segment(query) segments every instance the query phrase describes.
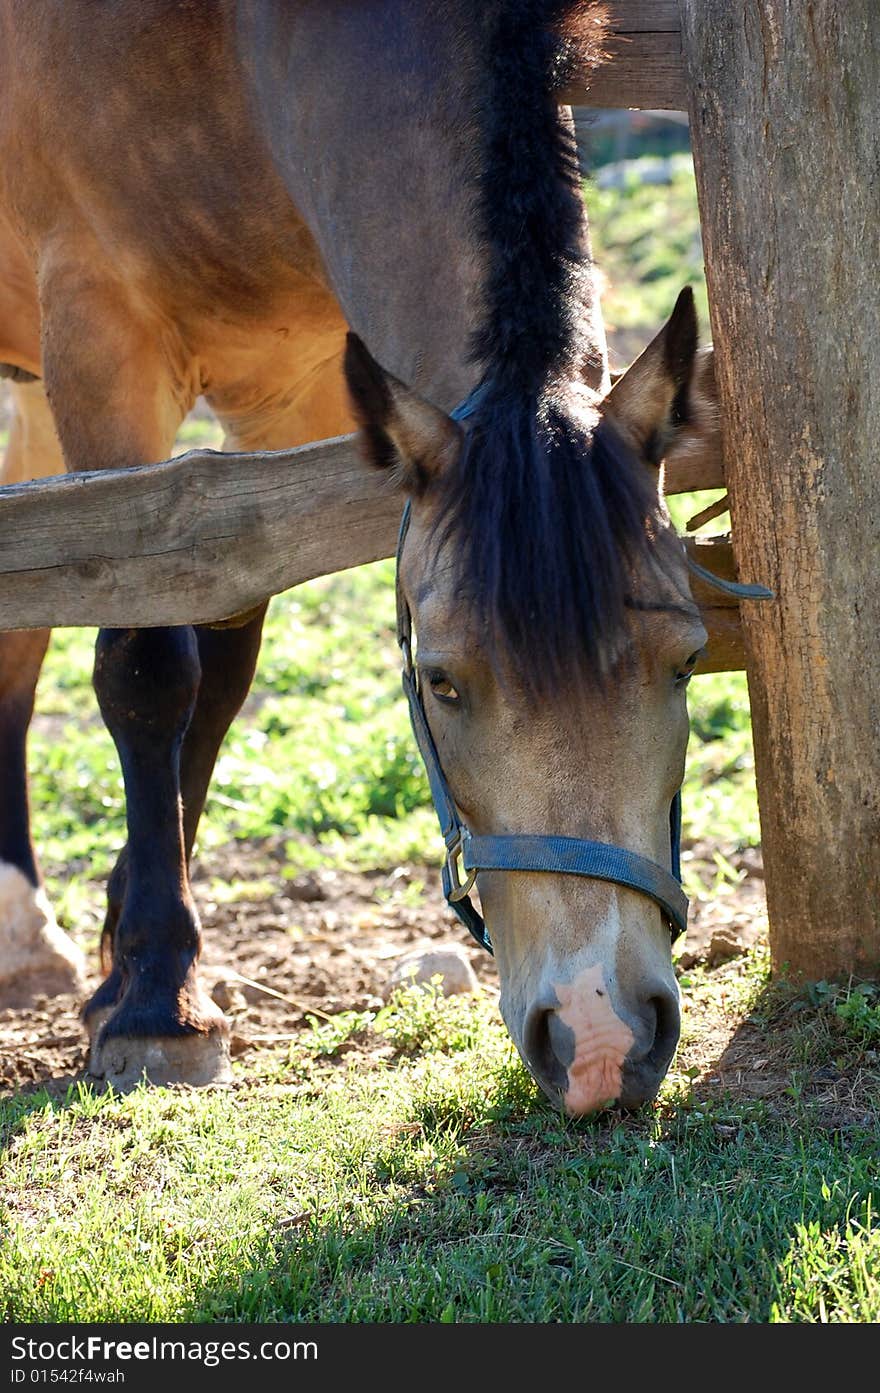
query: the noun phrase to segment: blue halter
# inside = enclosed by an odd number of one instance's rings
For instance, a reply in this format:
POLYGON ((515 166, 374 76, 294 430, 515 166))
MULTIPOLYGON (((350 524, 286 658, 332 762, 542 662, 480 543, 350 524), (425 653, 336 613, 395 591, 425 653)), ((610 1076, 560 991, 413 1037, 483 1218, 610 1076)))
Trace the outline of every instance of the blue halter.
MULTIPOLYGON (((473 836, 460 817, 444 774, 426 714, 412 651, 412 618, 400 579, 401 559, 412 510, 407 501, 400 526, 396 558, 397 637, 403 660, 402 683, 408 703, 412 727, 427 773, 431 795, 447 851, 440 879, 446 901, 480 946, 492 954, 493 948, 483 917, 469 897, 479 871, 519 871, 560 873, 601 880, 640 892, 659 906, 674 942, 687 928, 688 901, 681 887, 680 849, 681 833, 681 791, 676 792, 670 808, 670 871, 638 854, 611 844, 553 834, 473 836)), ((743 598, 768 598, 773 594, 764 588, 723 581, 688 559, 689 568, 715 587, 743 598)), ((459 422, 474 414, 488 388, 484 381, 450 415, 459 422)))

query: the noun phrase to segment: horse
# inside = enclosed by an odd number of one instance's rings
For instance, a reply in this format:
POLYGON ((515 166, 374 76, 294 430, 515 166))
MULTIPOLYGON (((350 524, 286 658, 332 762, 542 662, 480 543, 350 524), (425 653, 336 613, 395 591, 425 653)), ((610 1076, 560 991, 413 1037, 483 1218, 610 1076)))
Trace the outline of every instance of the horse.
MULTIPOLYGON (((655 1097, 678 1043, 680 1002, 670 947, 676 916, 655 886, 672 880, 675 806, 688 742, 687 683, 707 639, 662 497, 662 466, 712 428, 705 356, 689 291, 641 357, 611 385, 569 112, 555 98, 567 71, 594 63, 602 43, 596 7, 567 0, 357 0, 122 0, 109 7, 78 0, 0 0, 0 363, 12 381, 15 415, 3 480, 162 461, 198 393, 212 405, 230 450, 279 449, 357 429, 365 457, 409 503, 398 571, 413 710, 461 834, 449 857, 451 901, 462 907, 474 877, 498 965, 504 1023, 538 1086, 575 1116, 614 1102, 631 1109, 655 1097), (499 853, 546 832, 564 843, 615 848, 619 858, 607 876, 499 853), (463 828, 488 865, 461 862, 463 828), (619 856, 642 870, 627 880, 619 856)), ((229 1078, 228 1022, 198 983, 201 929, 187 871, 219 744, 250 688, 266 605, 221 625, 99 631, 93 686, 122 763, 128 840, 109 879, 100 986, 84 1007, 92 1076, 122 1089, 138 1082, 208 1084, 229 1078)), ((77 989, 82 963, 51 917, 28 828, 25 744, 46 633, 0 635, 0 988, 25 1000, 34 990, 77 989)))

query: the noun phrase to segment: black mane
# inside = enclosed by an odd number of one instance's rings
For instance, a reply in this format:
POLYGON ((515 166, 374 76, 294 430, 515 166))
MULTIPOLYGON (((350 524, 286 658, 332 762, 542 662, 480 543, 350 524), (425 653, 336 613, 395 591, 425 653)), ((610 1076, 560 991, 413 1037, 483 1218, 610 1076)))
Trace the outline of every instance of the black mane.
POLYGON ((589 433, 566 403, 565 383, 576 378, 589 351, 584 326, 592 289, 574 140, 560 118, 556 97, 571 44, 561 29, 575 7, 570 0, 506 0, 483 7, 481 52, 485 54, 482 169, 477 211, 489 258, 485 317, 475 337, 472 353, 486 383, 455 469, 444 471, 438 523, 440 538, 454 541, 459 583, 484 619, 491 653, 505 656, 533 694, 549 691, 573 674, 600 681, 607 644, 622 628, 631 569, 651 553, 653 529, 645 525, 658 506, 645 469, 607 423, 589 433))

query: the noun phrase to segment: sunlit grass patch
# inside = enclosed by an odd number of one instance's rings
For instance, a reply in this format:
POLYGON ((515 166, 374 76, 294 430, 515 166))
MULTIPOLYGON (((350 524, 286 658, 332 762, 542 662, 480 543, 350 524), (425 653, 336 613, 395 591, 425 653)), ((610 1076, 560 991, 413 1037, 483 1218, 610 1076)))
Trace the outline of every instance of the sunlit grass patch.
MULTIPOLYGON (((839 1323, 877 1323, 877 1293, 880 1286, 880 1230, 877 1226, 875 1210, 870 1197, 861 1204, 854 1204, 855 1215, 848 1211, 844 1219, 824 1226, 817 1220, 796 1224, 789 1250, 780 1263, 780 1286, 783 1292, 771 1309, 771 1320, 782 1322, 839 1323)), ((822 1196, 831 1199, 827 1185, 822 1196)))
POLYGON ((61 1102, 34 1095, 0 1103, 4 1155, 0 1283, 6 1320, 633 1321, 877 1320, 880 1315, 876 1158, 880 1129, 873 1082, 874 1111, 829 1125, 827 1101, 804 1081, 799 1094, 784 1087, 800 1070, 800 1040, 837 1027, 838 1063, 851 1070, 865 1060, 865 1042, 852 1040, 834 1009, 853 995, 818 999, 769 983, 761 955, 713 973, 698 968, 684 981, 685 1027, 678 1057, 656 1103, 631 1116, 613 1110, 575 1121, 541 1097, 519 1061, 493 1003, 407 987, 386 1007, 311 1023, 288 1046, 256 1055, 232 1090, 137 1090, 123 1099, 75 1087, 61 1102), (725 1064, 743 1029, 758 1033, 776 1089, 760 1098, 731 1087, 725 1064))
POLYGON ((703 342, 710 338, 703 258, 692 161, 685 153, 665 162, 670 174, 668 182, 655 184, 640 177, 639 166, 632 164, 621 187, 600 189, 592 180, 585 185, 585 197, 589 215, 594 257, 599 271, 603 314, 609 336, 627 345, 624 362, 635 356, 653 338, 670 314, 679 291, 685 283, 694 285, 703 342))

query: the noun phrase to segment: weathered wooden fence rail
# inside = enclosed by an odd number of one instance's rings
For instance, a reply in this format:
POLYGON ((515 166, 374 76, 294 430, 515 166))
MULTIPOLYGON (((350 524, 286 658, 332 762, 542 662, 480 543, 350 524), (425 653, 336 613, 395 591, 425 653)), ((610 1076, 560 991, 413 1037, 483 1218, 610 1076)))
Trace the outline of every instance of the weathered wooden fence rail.
POLYGON ((590 74, 589 82, 573 85, 560 94, 564 104, 602 108, 631 108, 688 111, 688 93, 681 41, 681 28, 678 0, 607 0, 608 37, 604 47, 605 62, 590 74))
MULTIPOLYGON (((351 435, 285 451, 241 455, 199 450, 150 467, 68 475, 0 490, 0 629, 93 625, 112 627, 171 625, 220 620, 309 579, 392 555, 403 503, 381 475, 363 466, 351 435)), ((717 595, 695 583, 695 599, 705 602, 708 622, 718 634, 704 670, 743 665, 736 607, 719 606, 717 595)), ((730 544, 691 538, 686 542, 698 559, 730 579, 734 575, 730 544)), ((667 491, 679 488, 673 472, 667 491)))

